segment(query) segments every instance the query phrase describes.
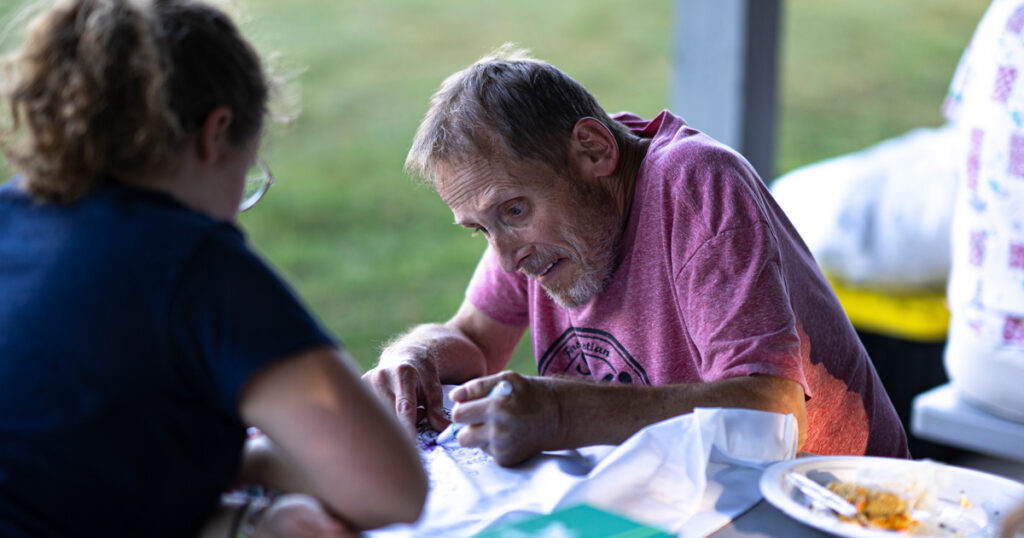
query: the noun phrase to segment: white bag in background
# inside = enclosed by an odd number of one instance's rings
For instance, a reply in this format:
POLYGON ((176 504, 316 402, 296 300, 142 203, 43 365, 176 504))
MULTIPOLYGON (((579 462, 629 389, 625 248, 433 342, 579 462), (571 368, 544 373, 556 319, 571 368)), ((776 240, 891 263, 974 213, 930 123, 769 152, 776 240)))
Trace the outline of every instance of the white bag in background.
POLYGON ((859 151, 798 168, 778 178, 771 186, 772 194, 801 235, 825 273, 857 286, 896 291, 944 288, 950 265, 950 224, 955 193, 955 171, 954 130, 951 124, 938 128, 919 128, 859 151))

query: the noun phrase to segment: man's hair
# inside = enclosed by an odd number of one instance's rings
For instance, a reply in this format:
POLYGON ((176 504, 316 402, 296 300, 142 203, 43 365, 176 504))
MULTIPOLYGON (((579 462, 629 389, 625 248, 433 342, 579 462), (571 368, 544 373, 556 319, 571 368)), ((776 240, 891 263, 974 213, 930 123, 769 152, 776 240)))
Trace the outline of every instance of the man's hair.
POLYGON ((228 138, 240 144, 261 130, 270 88, 258 55, 223 12, 198 0, 61 0, 34 19, 23 47, 3 64, 0 73, 0 102, 8 107, 9 128, 0 133, 0 147, 13 165, 25 173, 26 188, 36 197, 57 202, 71 202, 98 185, 106 177, 127 176, 173 165, 174 154, 216 106, 228 106, 233 114, 228 138))
POLYGON ((581 118, 592 117, 603 123, 621 145, 629 133, 625 126, 611 119, 594 98, 583 86, 554 66, 530 57, 528 51, 506 44, 468 67, 449 76, 431 99, 430 107, 417 131, 405 163, 406 172, 433 184, 438 164, 458 164, 476 156, 506 155, 511 157, 544 162, 558 172, 564 172, 568 165, 569 134, 581 118))

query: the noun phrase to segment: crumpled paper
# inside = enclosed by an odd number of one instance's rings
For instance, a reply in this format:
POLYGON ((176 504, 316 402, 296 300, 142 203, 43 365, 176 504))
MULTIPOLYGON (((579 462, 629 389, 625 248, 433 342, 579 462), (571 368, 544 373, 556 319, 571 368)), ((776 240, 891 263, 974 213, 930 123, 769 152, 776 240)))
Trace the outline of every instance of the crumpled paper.
POLYGON ((432 485, 423 516, 413 525, 394 525, 366 533, 368 537, 470 536, 492 527, 583 503, 683 536, 705 536, 726 524, 761 499, 756 483, 765 464, 795 457, 798 432, 794 416, 743 409, 698 408, 692 413, 665 420, 642 429, 619 446, 593 446, 574 450, 543 453, 513 468, 504 468, 479 449, 431 444, 437 433, 425 428, 419 436, 421 455, 432 485))

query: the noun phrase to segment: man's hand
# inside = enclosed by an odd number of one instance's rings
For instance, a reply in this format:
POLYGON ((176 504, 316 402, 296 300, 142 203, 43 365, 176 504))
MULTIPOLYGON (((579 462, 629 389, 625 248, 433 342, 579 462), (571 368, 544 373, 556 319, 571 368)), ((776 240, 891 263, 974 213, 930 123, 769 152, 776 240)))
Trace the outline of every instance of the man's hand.
POLYGON ((507 364, 526 327, 510 327, 493 320, 466 300, 452 319, 444 324, 429 324, 419 325, 387 346, 382 353, 378 366, 364 374, 363 379, 395 412, 402 424, 414 435, 420 417, 418 409, 421 405, 431 427, 440 432, 451 422, 444 415, 441 383, 459 384, 500 370, 507 364))
POLYGON ((544 450, 562 448, 565 443, 561 438, 563 430, 559 386, 564 384, 552 378, 524 377, 512 372, 504 372, 472 381, 453 391, 450 396, 456 403, 452 417, 456 422, 469 424, 458 433, 458 441, 464 446, 479 447, 491 454, 500 465, 507 466, 515 465, 544 450), (503 379, 513 386, 511 394, 487 397, 492 388, 503 379))
POLYGON ((400 423, 408 429, 412 435, 416 434, 421 405, 431 426, 438 431, 443 430, 450 422, 445 416, 443 408, 443 393, 437 364, 430 356, 428 349, 421 346, 409 345, 398 342, 383 351, 379 365, 362 376, 364 381, 395 411, 400 423))
POLYGON ((255 529, 254 538, 345 538, 350 537, 354 538, 358 535, 328 513, 315 498, 302 494, 288 494, 277 498, 265 511, 255 529))

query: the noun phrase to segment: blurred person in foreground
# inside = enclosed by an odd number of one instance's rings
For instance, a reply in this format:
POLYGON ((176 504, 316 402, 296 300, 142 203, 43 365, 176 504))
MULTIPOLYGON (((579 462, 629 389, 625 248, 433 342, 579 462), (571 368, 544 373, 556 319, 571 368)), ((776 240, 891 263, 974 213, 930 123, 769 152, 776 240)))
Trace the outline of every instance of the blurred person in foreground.
POLYGON ((512 465, 544 450, 619 443, 646 425, 703 407, 749 408, 795 415, 802 450, 814 453, 908 457, 905 433, 862 345, 806 247, 746 160, 665 110, 649 121, 626 112, 609 117, 587 90, 555 67, 507 46, 444 80, 418 130, 406 162, 407 170, 429 182, 452 210, 456 223, 485 236, 489 244, 470 282, 463 305, 448 323, 420 325, 386 347, 376 368, 364 375, 410 429, 417 420, 418 405, 436 430, 448 424, 440 408, 442 383, 467 383, 453 392, 455 422, 471 424, 457 435, 461 445, 484 447, 500 464, 512 465), (531 332, 539 378, 502 372, 527 327, 531 332), (505 398, 483 398, 500 379, 510 382, 514 391, 505 398))
POLYGON ((952 252, 948 296, 951 316, 944 363, 950 378, 960 394, 979 407, 1007 419, 1024 423, 1024 392, 1019 388, 1024 375, 1024 116, 1024 2, 1017 0, 995 0, 990 4, 961 59, 944 104, 944 115, 957 126, 957 186, 951 231, 952 252))
POLYGON ((426 479, 413 446, 393 416, 367 388, 342 351, 274 272, 250 249, 235 222, 239 212, 255 203, 272 181, 258 154, 270 87, 257 55, 227 16, 205 3, 188 0, 63 0, 47 8, 31 24, 21 49, 4 63, 2 99, 13 123, 2 138, 5 155, 21 173, 0 189, 0 465, 0 536, 337 536, 419 516, 426 494, 426 479), (273 501, 234 502, 220 495, 241 481, 285 492, 273 501), (242 457, 247 425, 265 433, 242 457), (246 178, 255 163, 262 174, 246 178))

